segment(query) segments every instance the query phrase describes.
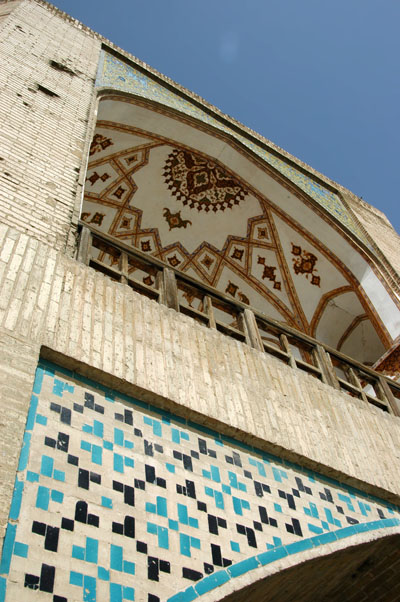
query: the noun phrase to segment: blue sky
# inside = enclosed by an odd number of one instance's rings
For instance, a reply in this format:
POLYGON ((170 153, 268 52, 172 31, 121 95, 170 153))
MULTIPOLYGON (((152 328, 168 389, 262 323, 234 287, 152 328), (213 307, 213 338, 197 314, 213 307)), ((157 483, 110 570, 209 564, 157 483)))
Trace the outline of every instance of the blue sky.
POLYGON ((400 233, 399 191, 397 187, 399 178, 400 88, 399 70, 400 40, 399 32, 400 14, 399 0, 218 0, 112 0, 54 0, 54 4, 180 84, 197 93, 222 110, 348 188, 385 213, 400 233))

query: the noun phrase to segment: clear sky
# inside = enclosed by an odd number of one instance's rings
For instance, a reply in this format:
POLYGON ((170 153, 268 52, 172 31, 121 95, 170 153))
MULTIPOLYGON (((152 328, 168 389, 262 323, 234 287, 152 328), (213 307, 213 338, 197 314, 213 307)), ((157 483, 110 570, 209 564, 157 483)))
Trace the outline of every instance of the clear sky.
POLYGON ((112 0, 53 0, 55 5, 177 82, 195 92, 228 114, 250 127, 382 210, 400 233, 399 188, 400 81, 399 76, 400 36, 400 0, 112 0))

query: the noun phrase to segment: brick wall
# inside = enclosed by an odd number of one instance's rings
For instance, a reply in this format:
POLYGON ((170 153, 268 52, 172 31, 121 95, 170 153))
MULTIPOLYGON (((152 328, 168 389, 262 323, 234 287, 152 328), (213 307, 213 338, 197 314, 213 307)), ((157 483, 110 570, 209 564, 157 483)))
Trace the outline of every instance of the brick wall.
MULTIPOLYGON (((14 354, 13 365, 26 383, 21 396, 19 379, 11 380, 9 362, 2 366, 3 378, 1 405, 7 409, 11 406, 18 419, 12 421, 13 437, 1 435, 5 475, 15 466, 29 400, 28 392, 40 345, 44 345, 65 357, 62 361, 119 389, 163 405, 185 416, 195 416, 200 422, 220 428, 249 442, 256 441, 262 448, 277 452, 284 449, 287 457, 300 460, 329 474, 344 474, 350 482, 364 481, 369 492, 379 487, 399 496, 399 477, 400 421, 332 389, 300 371, 292 370, 277 360, 205 327, 134 292, 125 285, 117 283, 14 229, 3 226, 3 253, 0 258, 1 282, 1 332, 7 354, 14 354)), ((10 421, 3 419, 1 427, 3 433, 9 433, 10 421)), ((3 525, 7 515, 7 507, 3 506, 3 525)))
POLYGON ((72 217, 76 220, 79 215, 85 152, 94 95, 94 84, 100 47, 99 40, 63 19, 56 13, 34 2, 1 5, 2 11, 14 7, 12 14, 3 22, 0 46, 0 85, 1 89, 0 116, 1 127, 0 136, 0 220, 59 249, 73 246, 74 240, 69 236, 72 217), (60 64, 68 69, 60 69, 60 64))

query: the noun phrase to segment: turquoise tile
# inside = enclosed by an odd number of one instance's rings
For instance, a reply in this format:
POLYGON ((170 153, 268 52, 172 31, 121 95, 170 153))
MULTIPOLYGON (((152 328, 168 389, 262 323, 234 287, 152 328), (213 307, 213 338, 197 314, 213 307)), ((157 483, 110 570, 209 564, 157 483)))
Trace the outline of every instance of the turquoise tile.
POLYGON ((123 572, 127 574, 134 575, 135 573, 135 563, 126 561, 124 561, 123 564, 123 572))
POLYGON ((272 549, 262 553, 257 556, 258 560, 262 566, 264 566, 282 558, 288 555, 287 549, 283 546, 279 546, 272 549))
POLYGON ((83 585, 83 575, 80 573, 74 571, 70 571, 70 584, 82 587, 83 585))
MULTIPOLYGON (((227 570, 229 574, 233 577, 237 577, 247 572, 256 568, 260 565, 260 562, 256 556, 252 556, 254 557, 248 558, 230 566, 227 570)), ((265 552, 262 554, 268 554, 271 552, 265 552)))
POLYGON ((196 591, 200 596, 212 590, 229 581, 230 577, 226 570, 222 570, 214 573, 204 578, 200 581, 194 586, 196 591))
POLYGON ((100 566, 98 568, 98 578, 104 581, 109 581, 110 579, 110 571, 100 566))

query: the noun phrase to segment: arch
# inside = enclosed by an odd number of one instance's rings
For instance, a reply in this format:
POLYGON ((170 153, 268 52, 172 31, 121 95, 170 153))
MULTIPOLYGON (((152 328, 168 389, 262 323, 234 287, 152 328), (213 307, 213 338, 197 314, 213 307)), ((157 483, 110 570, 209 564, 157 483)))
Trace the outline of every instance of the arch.
POLYGON ((194 600, 234 602, 291 602, 295 600, 301 602, 310 602, 317 600, 333 602, 350 599, 350 594, 357 593, 364 600, 375 600, 378 592, 387 591, 387 602, 398 601, 400 590, 400 577, 396 573, 395 567, 400 560, 400 521, 396 519, 386 519, 384 526, 378 521, 347 527, 338 531, 276 548, 247 559, 202 579, 192 586, 168 598, 166 602, 190 602, 194 600), (374 583, 374 590, 370 589, 370 583, 374 583))
MULTIPOLYGON (((150 100, 103 91, 100 97, 98 121, 90 152, 82 219, 93 227, 159 258, 176 269, 180 270, 259 310, 308 334, 314 334, 331 299, 339 297, 341 291, 351 291, 355 300, 350 323, 363 313, 371 326, 355 346, 357 359, 364 361, 367 357, 364 348, 372 349, 367 361, 376 361, 400 331, 400 314, 396 298, 385 288, 384 280, 366 251, 338 221, 280 171, 268 164, 228 132, 150 100)), ((330 344, 328 333, 319 327, 318 338, 330 344)), ((344 336, 349 324, 339 324, 340 337, 344 336)), ((103 253, 103 261, 115 261, 103 253)))

